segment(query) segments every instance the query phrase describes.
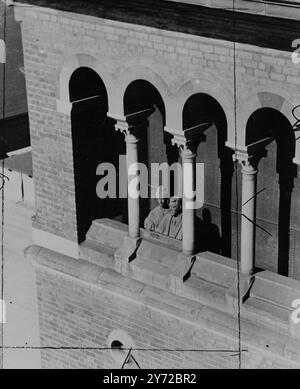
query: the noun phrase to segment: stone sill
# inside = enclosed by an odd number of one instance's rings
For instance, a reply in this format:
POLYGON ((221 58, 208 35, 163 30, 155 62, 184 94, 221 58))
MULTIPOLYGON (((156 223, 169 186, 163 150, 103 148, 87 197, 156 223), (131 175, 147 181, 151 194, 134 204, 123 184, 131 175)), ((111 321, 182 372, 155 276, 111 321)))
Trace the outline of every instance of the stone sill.
MULTIPOLYGON (((76 260, 37 246, 31 246, 26 252, 26 257, 34 262, 36 267, 56 275, 58 277, 74 279, 84 283, 88 288, 95 287, 101 291, 113 294, 126 303, 128 300, 142 307, 147 306, 154 310, 181 320, 186 323, 204 328, 215 334, 220 335, 232 340, 238 340, 237 320, 234 315, 203 304, 181 296, 163 290, 123 276, 114 271, 89 264, 88 267, 85 262, 76 260)), ((300 362, 300 342, 286 334, 280 333, 270 326, 265 326, 258 322, 246 320, 242 317, 241 325, 243 330, 242 344, 243 348, 250 347, 290 360, 297 367, 300 362)))
MULTIPOLYGON (((127 235, 127 227, 117 222, 104 219, 94 222, 89 232, 87 241, 80 245, 80 259, 75 259, 38 246, 31 246, 25 253, 36 265, 59 273, 61 277, 72 277, 85 282, 92 286, 103 288, 120 297, 133 300, 139 304, 145 304, 172 315, 177 316, 195 325, 203 326, 222 335, 237 339, 237 310, 238 302, 235 294, 236 290, 236 265, 235 261, 208 252, 195 255, 195 264, 191 267, 190 258, 183 257, 179 251, 166 242, 162 244, 158 239, 143 237, 137 249, 134 243, 127 235), (132 250, 136 251, 134 257, 129 261, 132 250), (104 244, 105 240, 111 244, 104 244)), ((300 326, 291 324, 290 316, 292 312, 291 301, 300 298, 300 282, 266 271, 256 274, 251 286, 248 299, 241 305, 241 317, 243 329, 243 341, 250 346, 287 358, 296 363, 300 361, 300 326)))

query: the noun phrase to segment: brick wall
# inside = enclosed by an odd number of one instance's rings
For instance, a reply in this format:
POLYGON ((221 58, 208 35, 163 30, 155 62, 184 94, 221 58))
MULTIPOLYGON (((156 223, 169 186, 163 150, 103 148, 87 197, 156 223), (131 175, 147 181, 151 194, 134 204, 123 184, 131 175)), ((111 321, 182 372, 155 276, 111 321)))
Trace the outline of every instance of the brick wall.
MULTIPOLYGON (((275 107, 288 113, 287 100, 292 105, 297 103, 300 67, 292 63, 290 53, 247 45, 236 44, 236 69, 234 65, 234 47, 232 42, 208 39, 204 37, 46 9, 16 7, 16 15, 22 22, 23 38, 36 197, 36 213, 34 227, 74 242, 77 238, 76 204, 73 165, 70 105, 68 101, 68 81, 59 76, 67 74, 74 58, 80 67, 93 63, 104 80, 108 93, 110 114, 123 115, 123 98, 126 87, 133 80, 143 78, 153 83, 160 91, 166 107, 166 125, 180 131, 182 124, 182 108, 189 96, 197 92, 210 93, 222 106, 227 116, 229 141, 233 142, 235 138, 233 92, 236 85, 237 103, 237 137, 239 146, 245 145, 245 127, 248 117, 257 109, 263 106, 275 107), (233 84, 235 71, 237 76, 237 85, 233 84)), ((41 346, 106 347, 109 333, 116 329, 122 329, 132 337, 139 348, 159 348, 182 349, 201 348, 236 349, 238 336, 236 317, 227 313, 222 314, 202 305, 191 298, 175 296, 171 293, 122 276, 116 272, 105 271, 98 267, 104 242, 91 254, 92 262, 98 266, 90 269, 88 264, 65 257, 58 259, 55 253, 49 254, 46 265, 37 266, 37 275, 41 340, 41 346), (71 272, 79 273, 75 279, 71 272)), ((249 351, 243 355, 243 367, 297 367, 297 353, 288 350, 297 342, 286 334, 273 332, 274 324, 262 325, 257 318, 243 327, 243 344, 249 351), (271 340, 270 349, 266 339, 271 340)), ((237 357, 224 354, 169 352, 137 352, 136 358, 142 367, 196 367, 238 367, 237 357)), ((42 355, 44 367, 91 367, 100 368, 119 367, 112 359, 109 351, 81 350, 51 350, 44 348, 42 355)), ((155 135, 150 146, 158 159, 162 156, 161 142, 155 135)), ((210 302, 219 289, 213 286, 208 294, 210 302)), ((202 287, 195 295, 200 299, 204 295, 202 287)), ((217 204, 210 202, 217 218, 217 204)), ((219 160, 214 156, 213 172, 219 160)), ((294 208, 299 200, 294 199, 294 208)))
MULTIPOLYGON (((233 43, 219 40, 211 40, 206 38, 85 16, 43 9, 27 10, 17 8, 18 18, 24 19, 22 24, 31 130, 36 185, 37 215, 41 228, 76 241, 74 213, 74 203, 70 133, 70 117, 56 112, 56 98, 60 99, 59 82, 59 75, 66 61, 73 55, 83 53, 96 57, 101 65, 109 70, 109 77, 116 82, 105 87, 111 89, 118 87, 118 78, 125 69, 139 65, 149 67, 165 81, 170 101, 164 103, 172 106, 167 112, 167 123, 183 107, 176 100, 176 92, 186 82, 199 78, 212 84, 212 91, 219 82, 219 90, 224 90, 231 97, 234 86, 234 58, 233 43), (59 170, 60 177, 56 177, 59 170)), ((244 45, 237 45, 236 71, 237 77, 237 93, 238 103, 244 104, 237 113, 239 123, 245 123, 244 117, 247 113, 247 98, 253 90, 260 89, 277 92, 281 91, 284 96, 288 95, 291 101, 297 101, 300 78, 300 67, 293 64, 290 57, 290 53, 244 45)), ((113 101, 109 101, 110 106, 120 106, 123 98, 120 79, 120 91, 114 89, 113 101)), ((233 110, 230 101, 224 109, 230 123, 233 110)), ((243 144, 245 135, 244 128, 238 127, 238 141, 243 144)), ((231 125, 228 130, 231 142, 234 135, 234 130, 231 125)), ((272 105, 272 95, 267 93, 272 105)))
MULTIPOLYGON (((186 100, 192 93, 201 92, 211 94, 221 105, 227 117, 229 143, 234 144, 235 140, 233 91, 236 86, 237 106, 237 141, 240 146, 245 145, 245 129, 248 118, 257 109, 268 105, 281 111, 290 118, 292 107, 298 104, 300 66, 293 64, 290 53, 272 49, 264 49, 256 46, 236 44, 236 59, 234 68, 234 46, 232 42, 153 28, 93 17, 39 8, 26 9, 16 7, 17 18, 22 19, 22 26, 28 94, 37 208, 35 227, 73 241, 77 240, 75 202, 70 114, 57 112, 57 101, 68 102, 68 79, 61 90, 60 74, 70 59, 77 55, 79 63, 84 67, 86 55, 97 59, 99 74, 105 81, 109 97, 109 110, 114 114, 123 115, 123 96, 127 85, 136 78, 145 78, 156 85, 164 100, 166 108, 166 125, 180 130, 182 124, 181 111, 186 100), (233 84, 236 71, 237 85, 233 84)), ((277 225, 276 217, 278 205, 275 198, 272 210, 274 215, 267 220, 260 214, 260 207, 257 215, 259 222, 276 237, 277 225)), ((292 202, 293 231, 297 236, 299 227, 296 210, 299 206, 299 179, 296 179, 292 202)), ((268 256, 274 258, 274 263, 269 262, 268 269, 276 271, 276 248, 265 236, 258 247, 269 247, 268 256)), ((207 199, 216 223, 220 226, 219 206, 214 199, 207 199)), ((164 151, 158 143, 159 138, 153 135, 150 146, 160 158, 164 151)), ((291 251, 291 265, 294 277, 299 277, 299 267, 295 262, 296 254, 291 251)), ((232 253, 235 253, 235 243, 239 238, 233 226, 232 239, 232 253)), ((261 170, 259 174, 263 175, 262 182, 268 182, 269 172, 261 170)), ((215 166, 220 164, 213 153, 209 157, 215 166)), ((219 185, 217 175, 213 175, 215 188, 219 185)), ((237 211, 234 197, 232 201, 233 212, 237 211)), ((264 258, 266 253, 258 251, 258 257, 264 258)), ((273 181, 278 179, 274 170, 273 181)), ((298 247, 292 242, 292 247, 298 247)))
MULTIPOLYGON (((110 350, 104 349, 110 346, 107 339, 113 330, 122 330, 133 339, 135 349, 132 353, 142 368, 190 368, 194 369, 211 368, 226 368, 237 369, 239 365, 237 353, 233 351, 238 349, 238 333, 237 318, 227 314, 222 314, 212 307, 208 308, 189 299, 172 295, 161 289, 154 288, 141 282, 125 279, 113 271, 100 272, 98 277, 94 268, 93 274, 97 281, 90 282, 86 265, 85 271, 81 271, 79 276, 83 281, 65 274, 71 271, 66 258, 60 261, 57 255, 49 253, 46 267, 37 265, 37 282, 40 329, 42 353, 42 368, 120 368, 122 363, 113 359, 110 350), (227 352, 191 352, 178 350, 227 350, 227 352), (64 261, 64 272, 53 271, 50 267, 60 267, 64 261), (64 347, 71 350, 58 349, 64 347)), ((249 324, 242 323, 241 328, 242 350, 242 368, 299 368, 299 364, 288 356, 286 335, 271 334, 275 326, 264 326, 253 321, 249 324), (259 346, 253 344, 254 337, 259 339, 259 346)), ((78 262, 72 265, 73 270, 77 268, 78 262)), ((39 262, 40 258, 33 258, 39 262)))

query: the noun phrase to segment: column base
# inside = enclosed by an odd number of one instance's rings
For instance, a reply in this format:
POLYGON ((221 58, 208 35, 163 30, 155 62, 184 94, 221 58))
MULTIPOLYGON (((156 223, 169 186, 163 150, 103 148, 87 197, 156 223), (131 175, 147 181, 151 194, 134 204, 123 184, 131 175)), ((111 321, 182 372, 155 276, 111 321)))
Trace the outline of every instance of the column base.
POLYGON ((188 258, 189 257, 195 256, 194 255, 194 250, 183 250, 182 253, 183 256, 188 258))
POLYGON ((194 263, 193 259, 195 258, 196 261, 196 256, 190 255, 186 255, 182 253, 178 253, 177 260, 173 270, 171 274, 171 281, 172 289, 173 293, 178 293, 178 291, 182 289, 184 282, 190 277, 190 273, 194 263))
POLYGON ((236 276, 232 286, 227 290, 226 295, 226 305, 229 310, 233 315, 237 315, 238 311, 239 298, 240 296, 240 303, 243 304, 249 297, 251 288, 255 279, 255 275, 245 275, 241 274, 239 278, 236 276))
POLYGON ((123 240, 121 247, 115 252, 115 267, 116 271, 124 275, 128 274, 128 267, 129 263, 133 261, 136 257, 137 251, 139 247, 141 242, 141 238, 133 238, 129 236, 125 236, 123 240))

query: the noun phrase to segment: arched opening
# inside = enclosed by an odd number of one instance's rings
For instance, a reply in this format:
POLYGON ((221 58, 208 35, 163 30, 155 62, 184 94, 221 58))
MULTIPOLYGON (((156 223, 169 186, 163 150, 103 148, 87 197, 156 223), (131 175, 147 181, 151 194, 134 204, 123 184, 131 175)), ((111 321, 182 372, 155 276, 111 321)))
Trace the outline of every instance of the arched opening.
POLYGON ((261 159, 258 166, 256 209, 256 231, 255 264, 256 268, 271 270, 285 276, 289 276, 289 269, 295 262, 296 255, 292 239, 299 230, 300 219, 296 212, 300 205, 299 196, 295 196, 294 189, 294 182, 297 172, 293 161, 295 150, 295 137, 291 124, 283 114, 272 108, 261 108, 254 112, 248 120, 246 128, 246 144, 259 150, 259 146, 262 142, 267 151, 267 157, 261 159))
POLYGON ((151 198, 151 163, 161 163, 166 162, 171 163, 178 160, 178 151, 176 147, 171 145, 171 136, 164 131, 165 121, 165 106, 162 98, 159 92, 150 82, 143 80, 134 80, 127 88, 124 95, 124 111, 125 115, 130 114, 151 108, 154 112, 147 118, 148 123, 147 130, 141 135, 139 143, 139 162, 144 163, 148 168, 149 199, 143 198, 140 201, 141 219, 141 226, 143 227, 145 219, 153 208, 157 206, 157 202, 155 198, 151 198))
POLYGON ((102 178, 96 175, 96 171, 99 164, 103 162, 111 162, 118 169, 118 162, 119 154, 125 154, 123 138, 114 129, 114 122, 107 117, 108 107, 108 99, 105 85, 97 73, 91 69, 86 67, 79 67, 72 75, 70 79, 69 86, 70 101, 72 105, 71 118, 73 150, 76 206, 77 220, 78 241, 82 242, 85 238, 86 233, 94 219, 106 217, 111 218, 115 218, 119 217, 121 220, 124 213, 124 200, 110 198, 100 199, 97 195, 96 190, 97 182, 102 178))
POLYGON ((183 128, 188 129, 207 122, 211 123, 209 127, 205 127, 204 137, 197 149, 197 163, 204 163, 204 207, 196 212, 196 242, 197 250, 204 251, 210 251, 221 254, 227 257, 231 257, 232 222, 231 221, 231 201, 233 168, 232 151, 224 145, 227 139, 227 122, 225 114, 219 103, 212 97, 206 94, 197 93, 191 96, 186 102, 183 111, 183 128))

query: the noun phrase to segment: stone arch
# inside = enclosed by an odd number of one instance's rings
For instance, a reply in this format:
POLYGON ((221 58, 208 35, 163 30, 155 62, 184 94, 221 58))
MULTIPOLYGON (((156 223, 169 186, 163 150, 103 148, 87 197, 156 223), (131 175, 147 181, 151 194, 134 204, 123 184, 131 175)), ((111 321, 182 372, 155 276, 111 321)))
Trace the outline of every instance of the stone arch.
POLYGON ((288 94, 281 90, 280 91, 274 88, 258 88, 253 91, 244 98, 238 105, 238 126, 240 133, 238 145, 242 146, 246 146, 246 130, 249 119, 253 113, 262 108, 268 108, 273 109, 279 112, 290 122, 292 127, 296 121, 292 113, 293 111, 293 107, 297 104, 293 104, 288 94))
MULTIPOLYGON (((211 78, 203 78, 199 77, 188 81, 182 85, 178 91, 173 97, 172 102, 173 110, 173 114, 168 123, 167 121, 167 127, 173 128, 177 124, 177 130, 178 128, 178 123, 182 124, 182 115, 186 101, 192 96, 198 94, 202 94, 209 95, 219 103, 223 110, 226 117, 228 127, 228 131, 234 132, 234 117, 233 113, 234 109, 234 99, 232 94, 227 86, 221 83, 217 82, 211 78)), ((228 138, 233 137, 228 134, 228 138)), ((183 130, 182 125, 180 130, 183 130)))
POLYGON ((111 116, 115 117, 124 115, 124 102, 123 98, 126 90, 129 85, 133 82, 137 80, 141 80, 146 81, 153 85, 157 90, 161 96, 164 102, 166 111, 166 118, 168 115, 168 111, 170 96, 169 88, 167 84, 161 76, 156 72, 149 67, 140 65, 136 65, 128 68, 115 78, 115 82, 117 86, 113 92, 113 99, 111 100, 110 111, 111 116))
POLYGON ((143 185, 143 190, 148 190, 148 194, 147 198, 142 197, 140 200, 140 215, 141 227, 144 227, 144 221, 149 214, 150 210, 157 207, 157 200, 155 196, 157 187, 162 184, 160 175, 155 173, 152 169, 153 164, 171 163, 169 158, 174 158, 178 161, 178 149, 171 144, 171 135, 164 131, 166 116, 166 109, 165 102, 157 86, 144 78, 137 77, 127 85, 123 97, 123 115, 126 117, 135 113, 148 110, 147 118, 143 118, 144 122, 143 130, 139 132, 138 153, 138 158, 139 162, 148 167, 148 176, 147 189, 143 185))
POLYGON ((233 165, 232 150, 226 146, 228 127, 227 118, 222 106, 211 94, 201 92, 197 92, 188 97, 183 106, 182 115, 182 129, 185 130, 198 127, 200 143, 197 148, 197 153, 196 162, 205 164, 204 173, 204 208, 196 212, 197 216, 196 221, 198 231, 197 232, 196 246, 198 251, 211 251, 224 256, 231 257, 232 235, 232 218, 231 213, 233 165))
POLYGON ((295 139, 293 127, 288 118, 284 115, 283 110, 285 99, 273 96, 265 96, 264 98, 272 98, 272 102, 267 102, 260 96, 261 106, 250 115, 246 128, 245 142, 250 154, 260 153, 267 149, 268 153, 260 161, 258 167, 258 191, 262 192, 257 197, 257 225, 264 225, 264 230, 256 230, 256 247, 257 267, 275 271, 282 275, 288 276, 294 254, 290 250, 290 234, 292 226, 296 221, 291 222, 299 206, 298 199, 294 191, 294 181, 297 174, 296 167, 293 162, 295 154, 295 139))
POLYGON ((112 81, 110 77, 107 69, 101 64, 97 58, 88 54, 80 53, 79 53, 67 58, 64 62, 63 66, 60 72, 58 77, 57 92, 57 108, 58 112, 65 113, 69 114, 73 105, 70 103, 69 92, 69 83, 72 75, 77 69, 81 67, 85 67, 89 68, 97 73, 102 80, 104 84, 107 91, 108 97, 108 105, 110 105, 111 97, 111 90, 114 89, 112 85, 112 81))
MULTIPOLYGON (((78 243, 84 242, 86 235, 94 219, 109 218, 126 222, 124 207, 124 202, 114 195, 108 196, 104 193, 106 171, 103 166, 112 166, 115 174, 119 174, 118 164, 120 155, 125 154, 124 143, 121 135, 114 130, 114 121, 107 117, 108 105, 108 95, 106 87, 98 72, 89 66, 79 66, 72 72, 67 90, 69 95, 68 100, 71 106, 70 117, 72 144, 76 210, 77 229, 78 243)), ((82 65, 81 61, 76 63, 82 65)))

